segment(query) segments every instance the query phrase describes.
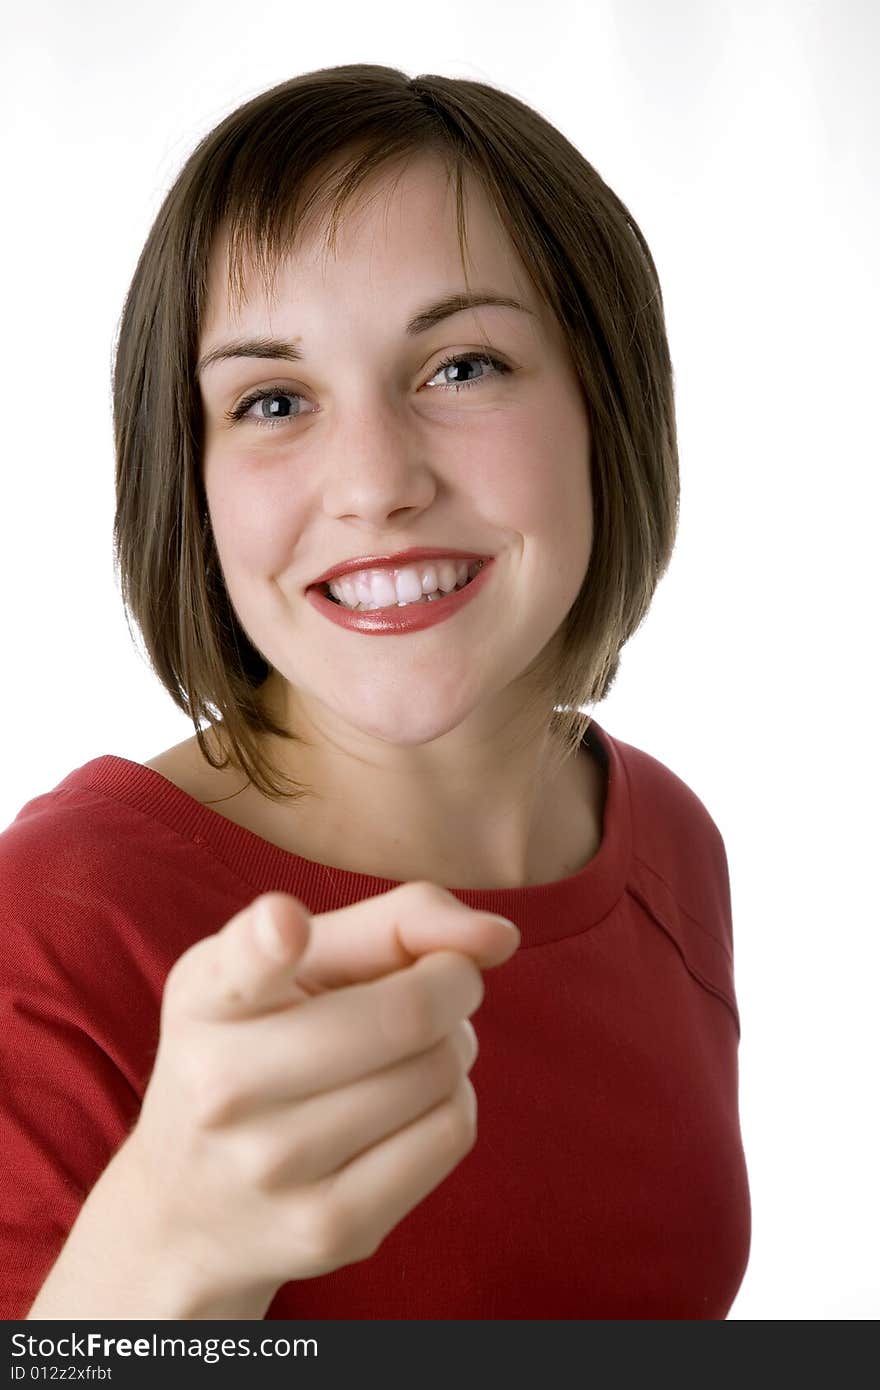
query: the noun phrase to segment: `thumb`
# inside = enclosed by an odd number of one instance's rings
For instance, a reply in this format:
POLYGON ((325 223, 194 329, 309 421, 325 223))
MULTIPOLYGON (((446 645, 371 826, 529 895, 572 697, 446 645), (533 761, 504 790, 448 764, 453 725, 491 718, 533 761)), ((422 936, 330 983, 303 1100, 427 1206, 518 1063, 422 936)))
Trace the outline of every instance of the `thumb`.
POLYGON ((277 892, 261 895, 233 917, 216 933, 196 943, 177 960, 168 978, 164 1003, 170 1012, 183 1012, 192 1018, 221 1021, 255 1016, 309 998, 311 994, 295 983, 296 974, 310 939, 310 914, 294 895, 277 892))

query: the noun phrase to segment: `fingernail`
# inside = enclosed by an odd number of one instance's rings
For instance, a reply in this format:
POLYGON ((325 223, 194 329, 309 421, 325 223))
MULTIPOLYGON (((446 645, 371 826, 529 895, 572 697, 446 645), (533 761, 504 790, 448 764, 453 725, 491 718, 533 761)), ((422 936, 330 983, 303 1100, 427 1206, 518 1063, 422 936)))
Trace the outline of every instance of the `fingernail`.
POLYGON ((519 934, 519 929, 513 921, 497 914, 491 914, 493 920, 497 921, 511 928, 519 934))
POLYGON ((256 908, 254 932, 259 944, 264 951, 275 960, 284 960, 288 953, 286 944, 276 924, 271 906, 268 901, 264 899, 258 903, 256 908))

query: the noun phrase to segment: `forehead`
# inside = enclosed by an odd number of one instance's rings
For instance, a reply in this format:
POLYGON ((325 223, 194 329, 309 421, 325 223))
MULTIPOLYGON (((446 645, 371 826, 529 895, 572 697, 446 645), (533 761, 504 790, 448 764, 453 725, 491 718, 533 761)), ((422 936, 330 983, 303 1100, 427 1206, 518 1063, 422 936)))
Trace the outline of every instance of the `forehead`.
MULTIPOLYGON (((459 242, 455 179, 442 157, 426 154, 372 175, 345 204, 331 244, 329 204, 317 202, 311 215, 302 220, 276 259, 258 263, 253 256, 239 251, 240 281, 233 283, 229 224, 222 225, 212 246, 208 269, 207 293, 200 333, 202 341, 216 330, 252 321, 255 314, 294 298, 306 300, 337 292, 374 288, 383 299, 390 290, 417 299, 425 288, 460 289, 467 282, 459 242)), ((463 212, 467 277, 474 284, 488 283, 541 311, 529 277, 503 225, 476 179, 467 170, 463 175, 463 212)))

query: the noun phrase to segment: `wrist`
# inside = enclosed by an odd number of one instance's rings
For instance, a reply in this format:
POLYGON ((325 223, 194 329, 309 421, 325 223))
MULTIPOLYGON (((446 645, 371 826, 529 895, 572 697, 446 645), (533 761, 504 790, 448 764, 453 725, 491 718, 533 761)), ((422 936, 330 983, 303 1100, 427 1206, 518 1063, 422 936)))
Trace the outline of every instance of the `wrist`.
POLYGON ((28 1320, 95 1318, 169 1320, 238 1319, 255 1320, 263 1318, 276 1290, 268 1287, 220 1287, 209 1259, 198 1252, 182 1231, 170 1229, 163 1215, 156 1211, 155 1187, 141 1163, 135 1146, 126 1141, 104 1170, 85 1201, 61 1251, 27 1316, 28 1320))
POLYGON ((129 1221, 140 1258, 141 1274, 133 1276, 134 1287, 140 1287, 151 1309, 141 1316, 182 1320, 225 1319, 262 1320, 278 1286, 237 1284, 221 1269, 215 1252, 195 1232, 189 1233, 167 1208, 156 1204, 156 1179, 139 1149, 135 1129, 107 1167, 101 1181, 106 1179, 122 1224, 129 1221), (161 1307, 164 1311, 152 1312, 153 1307, 161 1307))

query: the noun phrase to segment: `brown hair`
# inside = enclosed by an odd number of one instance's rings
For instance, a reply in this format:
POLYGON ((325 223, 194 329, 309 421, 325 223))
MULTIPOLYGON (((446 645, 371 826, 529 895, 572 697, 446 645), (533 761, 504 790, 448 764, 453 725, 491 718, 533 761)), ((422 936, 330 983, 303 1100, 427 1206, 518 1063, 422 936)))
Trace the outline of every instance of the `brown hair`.
POLYGON ((229 297, 241 299, 245 263, 258 264, 268 283, 310 213, 329 214, 329 245, 350 199, 372 174, 428 152, 441 154, 456 188, 458 238, 464 265, 466 244, 463 175, 475 174, 541 296, 565 332, 590 415, 594 534, 590 563, 580 592, 556 635, 525 674, 535 687, 527 708, 538 712, 558 759, 576 751, 592 719, 581 707, 602 701, 616 677, 621 648, 640 625, 671 558, 678 523, 679 483, 673 380, 659 279, 648 245, 629 211, 577 149, 541 115, 511 95, 488 84, 430 74, 411 78, 391 67, 351 64, 305 73, 264 92, 232 112, 196 146, 165 198, 139 258, 123 308, 113 363, 113 403, 116 462, 114 553, 124 606, 140 630, 152 667, 178 707, 192 718, 202 755, 216 768, 231 763, 272 799, 300 798, 305 787, 280 774, 258 745, 259 736, 299 739, 275 721, 259 691, 273 669, 250 642, 231 607, 211 535, 201 469, 202 409, 195 371, 211 250, 221 224, 229 228, 229 297), (228 756, 214 763, 200 723, 207 720, 216 734, 221 720, 228 756))

